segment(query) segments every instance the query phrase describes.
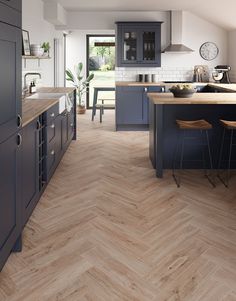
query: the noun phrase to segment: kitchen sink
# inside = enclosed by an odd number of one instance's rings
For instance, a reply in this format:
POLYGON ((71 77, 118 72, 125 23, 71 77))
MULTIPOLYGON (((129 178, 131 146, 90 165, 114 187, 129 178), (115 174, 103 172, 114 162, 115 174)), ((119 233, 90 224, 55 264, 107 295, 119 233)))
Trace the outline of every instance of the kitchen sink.
POLYGON ((26 98, 26 99, 30 99, 39 100, 39 101, 43 99, 58 99, 59 101, 59 113, 61 114, 66 108, 66 104, 67 94, 63 93, 36 93, 32 95, 26 98))

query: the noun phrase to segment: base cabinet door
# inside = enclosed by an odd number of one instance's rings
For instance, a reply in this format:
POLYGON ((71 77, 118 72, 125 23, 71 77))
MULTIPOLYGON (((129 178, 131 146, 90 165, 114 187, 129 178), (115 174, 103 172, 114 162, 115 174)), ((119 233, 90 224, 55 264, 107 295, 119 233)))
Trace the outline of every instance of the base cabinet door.
POLYGON ((148 125, 149 123, 149 102, 148 93, 160 93, 165 91, 165 87, 163 86, 148 86, 143 88, 143 123, 148 125))
POLYGON ((20 134, 15 134, 3 143, 0 144, 0 167, 1 165, 0 174, 0 270, 1 270, 15 244, 21 232, 21 201, 20 197, 21 193, 20 177, 21 171, 20 172, 21 164, 21 147, 20 145, 22 140, 20 134))
POLYGON ((66 148, 68 141, 69 137, 68 136, 68 114, 66 111, 64 114, 63 112, 61 124, 62 124, 62 149, 66 148))
POLYGON ((116 92, 116 123, 120 125, 127 125, 142 124, 143 120, 143 99, 142 101, 143 95, 143 88, 141 87, 117 87, 116 92))
POLYGON ((39 197, 39 143, 38 120, 36 119, 29 124, 23 128, 22 133, 23 140, 22 145, 22 195, 23 217, 23 223, 25 224, 33 211, 38 201, 39 197))
POLYGON ((58 115, 53 121, 53 122, 46 127, 47 137, 47 158, 46 162, 47 168, 47 181, 49 181, 53 174, 61 158, 62 148, 62 134, 61 115, 58 115), (52 129, 53 131, 53 136, 51 133, 52 129))

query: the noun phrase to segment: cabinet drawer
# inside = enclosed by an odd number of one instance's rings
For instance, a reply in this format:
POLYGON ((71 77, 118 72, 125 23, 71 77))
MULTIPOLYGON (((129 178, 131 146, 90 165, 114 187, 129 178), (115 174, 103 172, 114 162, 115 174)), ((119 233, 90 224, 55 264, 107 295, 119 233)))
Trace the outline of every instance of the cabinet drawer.
POLYGON ((49 109, 47 110, 46 115, 46 123, 47 125, 51 124, 51 123, 59 114, 59 104, 57 104, 55 105, 49 109))
POLYGON ((2 1, 0 0, 0 22, 3 22, 17 27, 21 28, 22 21, 21 20, 21 13, 18 11, 2 3, 3 0, 2 1))
POLYGON ((57 131, 55 121, 54 119, 49 125, 48 123, 47 130, 47 143, 49 143, 55 138, 56 134, 56 129, 57 131))
POLYGON ((56 162, 56 146, 54 141, 48 145, 47 158, 47 174, 49 178, 49 175, 53 172, 56 162))
POLYGON ((74 113, 72 110, 68 116, 68 137, 70 140, 71 136, 75 135, 74 134, 74 113))

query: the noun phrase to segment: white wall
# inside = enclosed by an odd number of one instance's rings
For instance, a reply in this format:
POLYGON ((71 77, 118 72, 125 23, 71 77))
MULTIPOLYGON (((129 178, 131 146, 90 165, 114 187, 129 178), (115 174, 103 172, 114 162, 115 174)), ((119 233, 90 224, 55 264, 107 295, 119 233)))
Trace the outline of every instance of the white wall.
POLYGON ((236 49, 236 30, 234 31, 229 32, 229 50, 228 54, 229 58, 228 60, 229 64, 232 68, 231 75, 230 73, 231 78, 231 82, 232 81, 236 82, 236 49))
POLYGON ((66 64, 68 69, 69 68, 73 70, 74 66, 80 62, 82 62, 84 66, 84 72, 86 72, 86 36, 92 34, 98 34, 111 35, 115 34, 114 30, 78 30, 71 33, 71 34, 67 36, 67 54, 66 58, 67 64, 66 64))
MULTIPOLYGON (((61 31, 56 31, 54 26, 48 22, 44 20, 43 11, 44 13, 44 8, 42 0, 23 0, 22 7, 22 29, 29 31, 31 44, 41 44, 45 41, 50 42, 51 48, 50 53, 51 59, 47 60, 40 60, 40 67, 38 67, 38 60, 27 60, 26 69, 24 65, 24 59, 22 65, 23 71, 23 75, 27 72, 38 72, 42 74, 42 79, 40 84, 46 86, 54 86, 54 67, 53 46, 53 42, 54 38, 60 38, 60 45, 61 53, 63 49, 62 40, 63 35, 61 31)), ((63 85, 63 73, 62 64, 60 64, 60 84, 63 85)))
MULTIPOLYGON (((162 54, 162 68, 138 68, 117 68, 117 80, 135 80, 136 74, 142 72, 148 73, 148 71, 155 73, 161 72, 168 80, 168 74, 171 75, 176 70, 181 73, 181 79, 184 77, 189 80, 193 72, 193 66, 200 64, 208 65, 211 71, 217 64, 227 64, 228 60, 228 38, 227 31, 196 16, 188 12, 184 12, 183 17, 183 42, 189 47, 196 51, 190 54, 162 54), (216 42, 220 50, 219 56, 214 60, 210 62, 203 60, 199 54, 199 49, 202 43, 208 41, 216 42)), ((72 29, 72 33, 68 38, 67 66, 72 67, 76 62, 81 61, 86 62, 86 45, 85 41, 87 33, 115 33, 115 21, 163 21, 162 28, 162 37, 161 44, 163 49, 170 43, 170 17, 169 12, 160 12, 155 11, 151 12, 70 12, 67 28, 72 29)))

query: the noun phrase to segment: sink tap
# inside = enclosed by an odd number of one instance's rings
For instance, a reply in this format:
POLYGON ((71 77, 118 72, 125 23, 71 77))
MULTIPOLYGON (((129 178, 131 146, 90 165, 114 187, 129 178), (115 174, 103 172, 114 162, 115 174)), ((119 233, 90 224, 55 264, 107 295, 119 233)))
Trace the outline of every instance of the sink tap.
POLYGON ((39 73, 33 72, 31 73, 30 71, 28 74, 27 72, 24 76, 24 86, 23 90, 24 94, 26 92, 28 92, 27 83, 26 85, 26 80, 28 76, 36 75, 39 76, 40 80, 41 78, 41 74, 39 73))

